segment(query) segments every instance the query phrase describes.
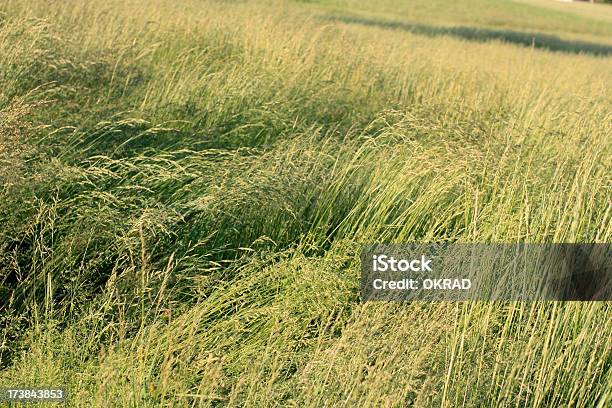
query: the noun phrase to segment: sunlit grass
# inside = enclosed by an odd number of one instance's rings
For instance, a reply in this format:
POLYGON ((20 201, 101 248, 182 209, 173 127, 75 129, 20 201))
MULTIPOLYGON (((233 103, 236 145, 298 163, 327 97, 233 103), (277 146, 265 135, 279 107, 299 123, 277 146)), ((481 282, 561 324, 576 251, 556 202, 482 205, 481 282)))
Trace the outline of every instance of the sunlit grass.
POLYGON ((391 15, 388 3, 349 10, 338 1, 321 5, 268 2, 174 1, 36 2, 7 1, 0 6, 0 317, 0 386, 66 386, 71 406, 529 406, 606 407, 612 401, 612 317, 609 303, 359 303, 359 244, 369 242, 457 241, 472 242, 609 242, 612 237, 610 56, 592 53, 593 48, 549 50, 496 39, 474 40, 451 34, 435 35, 326 17, 376 14, 376 18, 445 26, 469 24, 562 36, 567 20, 572 39, 607 45, 610 24, 538 11, 531 24, 517 25, 525 10, 513 2, 453 18, 452 8, 433 17, 432 8, 444 9, 445 1, 427 2, 391 15))

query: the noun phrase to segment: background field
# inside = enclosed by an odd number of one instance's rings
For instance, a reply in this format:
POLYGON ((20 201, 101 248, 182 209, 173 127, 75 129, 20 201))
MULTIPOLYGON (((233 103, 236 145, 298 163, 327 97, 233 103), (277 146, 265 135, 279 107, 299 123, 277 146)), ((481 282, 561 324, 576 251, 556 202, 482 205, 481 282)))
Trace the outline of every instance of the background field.
POLYGON ((69 406, 502 406, 607 407, 612 401, 612 312, 609 303, 359 303, 359 243, 432 241, 495 242, 609 242, 612 237, 612 97, 612 6, 548 4, 544 1, 469 0, 289 1, 107 0, 1 1, 0 5, 0 387, 65 385, 69 390, 69 406))

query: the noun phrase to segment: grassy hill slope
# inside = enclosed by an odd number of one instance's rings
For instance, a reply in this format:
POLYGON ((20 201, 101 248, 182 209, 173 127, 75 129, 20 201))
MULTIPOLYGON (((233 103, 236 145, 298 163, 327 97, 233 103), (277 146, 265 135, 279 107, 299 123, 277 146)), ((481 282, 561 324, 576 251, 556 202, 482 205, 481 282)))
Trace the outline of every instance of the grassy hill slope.
POLYGON ((157 0, 48 2, 8 0, 0 6, 0 385, 67 386, 70 406, 550 406, 605 407, 612 401, 611 303, 359 303, 359 255, 361 242, 465 241, 470 242, 609 242, 612 236, 610 177, 612 125, 610 23, 507 1, 368 2, 182 1, 157 0))

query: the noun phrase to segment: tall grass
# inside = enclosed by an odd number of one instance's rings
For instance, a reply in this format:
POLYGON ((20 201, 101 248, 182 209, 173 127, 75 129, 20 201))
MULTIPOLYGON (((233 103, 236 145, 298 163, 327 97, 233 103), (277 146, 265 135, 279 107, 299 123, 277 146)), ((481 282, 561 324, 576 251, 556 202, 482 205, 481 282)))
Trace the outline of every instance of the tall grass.
MULTIPOLYGON (((565 53, 499 41, 473 41, 451 35, 425 36, 413 32, 326 18, 333 6, 279 2, 165 1, 54 2, 35 0, 0 4, 0 293, 0 386, 66 386, 69 406, 529 406, 606 407, 612 400, 612 316, 609 303, 359 303, 359 243, 431 241, 498 242, 609 242, 612 235, 610 183, 611 143, 610 57, 583 52, 565 53)), ((515 25, 525 9, 505 2, 499 8, 513 14, 503 23, 517 30, 543 30, 559 36, 565 20, 572 19, 572 35, 605 44, 610 25, 600 21, 593 30, 586 19, 538 13, 533 27, 515 25)), ((501 11, 475 12, 471 23, 491 26, 501 11)), ((451 10, 427 23, 451 22, 451 10)))

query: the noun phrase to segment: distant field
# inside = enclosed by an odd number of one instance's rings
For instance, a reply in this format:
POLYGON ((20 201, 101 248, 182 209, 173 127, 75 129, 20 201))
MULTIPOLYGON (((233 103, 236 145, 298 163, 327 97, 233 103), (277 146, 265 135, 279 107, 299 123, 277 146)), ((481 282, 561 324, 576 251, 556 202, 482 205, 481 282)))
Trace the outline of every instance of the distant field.
POLYGON ((612 4, 596 3, 593 4, 585 2, 562 2, 554 0, 515 0, 520 3, 530 4, 535 6, 566 13, 571 13, 585 17, 598 20, 603 20, 608 22, 612 22, 612 4))
POLYGON ((610 43, 612 36, 611 20, 612 16, 612 6, 604 4, 560 3, 554 0, 502 0, 494 2, 490 0, 464 0, 452 1, 446 0, 414 1, 381 0, 376 2, 353 0, 314 0, 297 2, 307 5, 308 10, 314 10, 316 6, 324 10, 337 10, 345 14, 358 13, 364 15, 395 18, 414 22, 444 25, 473 25, 483 27, 494 27, 545 33, 561 33, 565 36, 597 34, 601 36, 601 40, 610 43))
POLYGON ((0 7, 0 387, 62 386, 68 388, 67 406, 173 406, 606 407, 612 405, 612 312, 610 302, 464 302, 362 303, 359 299, 359 256, 362 242, 610 242, 612 235, 612 6, 559 4, 535 0, 225 1, 189 0, 27 1, 7 0, 0 7))

